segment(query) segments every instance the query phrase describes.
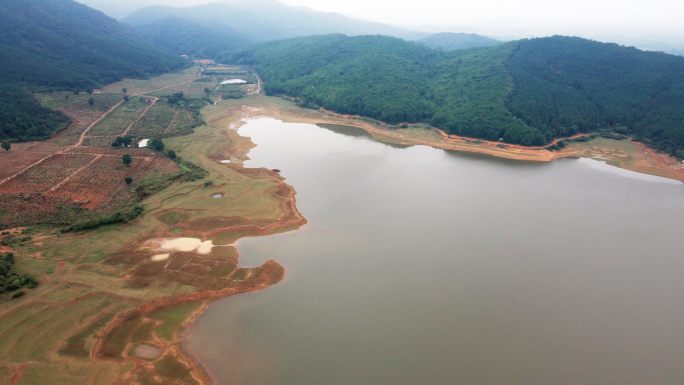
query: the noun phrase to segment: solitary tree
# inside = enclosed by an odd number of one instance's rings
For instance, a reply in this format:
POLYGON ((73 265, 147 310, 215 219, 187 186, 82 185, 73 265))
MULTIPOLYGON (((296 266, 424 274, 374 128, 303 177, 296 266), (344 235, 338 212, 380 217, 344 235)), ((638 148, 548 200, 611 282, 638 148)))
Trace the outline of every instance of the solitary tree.
POLYGON ((123 88, 122 91, 125 95, 127 93, 127 89, 125 88, 123 88))
POLYGON ((131 177, 126 177, 124 180, 127 185, 130 185, 132 182, 133 181, 131 177))
POLYGON ((95 102, 94 98, 91 97, 90 99, 89 97, 88 104, 91 106, 93 106, 95 102))
POLYGON ((127 102, 129 101, 129 98, 126 94, 123 98, 124 101, 127 102))
POLYGON ((2 148, 6 150, 7 151, 9 151, 11 149, 11 145, 9 141, 5 141, 3 142, 2 143, 2 148))
POLYGON ((123 160, 124 165, 128 166, 130 165, 132 161, 132 157, 128 154, 124 154, 122 157, 122 162, 123 160))
POLYGON ((174 150, 168 150, 167 155, 169 159, 175 159, 177 156, 174 150))
POLYGON ((211 91, 209 88, 204 88, 204 92, 208 94, 212 92, 211 91))

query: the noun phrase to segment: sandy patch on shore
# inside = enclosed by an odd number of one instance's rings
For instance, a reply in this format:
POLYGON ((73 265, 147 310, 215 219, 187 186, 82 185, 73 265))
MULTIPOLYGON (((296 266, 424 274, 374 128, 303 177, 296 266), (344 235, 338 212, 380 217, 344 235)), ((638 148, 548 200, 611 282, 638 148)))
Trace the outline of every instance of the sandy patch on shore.
POLYGON ((181 251, 188 252, 195 251, 200 254, 209 254, 214 246, 212 240, 204 241, 204 242, 196 238, 184 238, 171 238, 150 240, 150 242, 158 245, 157 251, 181 251))
POLYGON ((154 261, 161 261, 166 260, 169 258, 170 254, 168 253, 164 254, 158 254, 151 257, 151 260, 154 261))

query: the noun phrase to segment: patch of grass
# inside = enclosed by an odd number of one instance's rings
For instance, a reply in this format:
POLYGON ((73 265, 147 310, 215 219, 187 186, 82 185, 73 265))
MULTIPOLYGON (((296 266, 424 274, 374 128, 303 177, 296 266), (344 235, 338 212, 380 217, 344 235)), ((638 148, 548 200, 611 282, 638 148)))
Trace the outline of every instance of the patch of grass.
POLYGON ((172 356, 168 355, 154 363, 154 366, 156 373, 167 378, 183 381, 186 384, 197 384, 197 383, 190 373, 190 369, 176 358, 172 356))
POLYGON ((187 318, 190 313, 198 308, 201 305, 197 303, 188 303, 190 304, 185 304, 171 308, 160 310, 150 315, 151 318, 164 321, 164 322, 155 329, 155 334, 159 337, 171 341, 176 334, 180 331, 181 325, 187 318))
POLYGON ((131 343, 138 344, 150 341, 153 337, 153 330, 155 326, 153 322, 145 322, 139 327, 133 333, 131 337, 131 343))
POLYGON ((102 352, 103 356, 112 359, 118 360, 122 359, 122 355, 126 346, 129 342, 132 335, 141 324, 142 323, 138 315, 133 315, 128 319, 121 323, 110 333, 107 336, 103 341, 102 352))
POLYGON ((68 338, 64 347, 57 352, 62 355, 86 359, 89 358, 90 350, 86 348, 86 339, 103 328, 112 321, 115 315, 114 313, 108 313, 98 318, 84 329, 68 338))
POLYGON ((183 211, 169 211, 157 217, 157 219, 168 225, 173 225, 182 222, 186 220, 190 217, 188 213, 183 211))

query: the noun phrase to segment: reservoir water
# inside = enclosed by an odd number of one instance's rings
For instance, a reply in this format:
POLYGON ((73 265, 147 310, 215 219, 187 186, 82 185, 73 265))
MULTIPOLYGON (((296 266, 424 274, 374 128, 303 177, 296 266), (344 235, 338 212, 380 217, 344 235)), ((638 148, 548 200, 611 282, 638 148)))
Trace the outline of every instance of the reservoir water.
POLYGON ((271 257, 287 268, 285 281, 262 291, 229 297, 215 302, 184 334, 183 346, 207 368, 216 384, 342 385, 381 384, 684 384, 684 186, 681 182, 624 171, 592 160, 568 159, 544 163, 520 162, 446 151, 421 146, 400 148, 373 141, 364 131, 347 127, 284 123, 271 119, 250 120, 239 131, 259 146, 250 151, 246 167, 277 168, 297 192, 297 207, 310 223, 298 231, 272 236, 239 240, 242 266, 258 266, 271 257))

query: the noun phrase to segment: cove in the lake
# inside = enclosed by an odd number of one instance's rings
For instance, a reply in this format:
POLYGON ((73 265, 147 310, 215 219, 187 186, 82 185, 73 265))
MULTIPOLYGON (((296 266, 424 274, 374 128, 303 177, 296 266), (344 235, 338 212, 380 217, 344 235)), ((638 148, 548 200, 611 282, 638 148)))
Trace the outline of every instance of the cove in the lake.
POLYGON ((616 172, 607 165, 591 160, 566 159, 545 163, 519 162, 421 147, 397 148, 380 143, 353 129, 284 123, 271 119, 250 120, 238 131, 258 145, 249 152, 245 167, 277 168, 297 192, 297 207, 310 223, 298 231, 271 236, 243 239, 238 242, 241 266, 258 266, 271 257, 287 268, 285 281, 270 288, 217 301, 184 333, 183 346, 206 367, 216 384, 609 384, 684 384, 684 300, 684 268, 682 227, 684 223, 684 186, 678 181, 616 172))

